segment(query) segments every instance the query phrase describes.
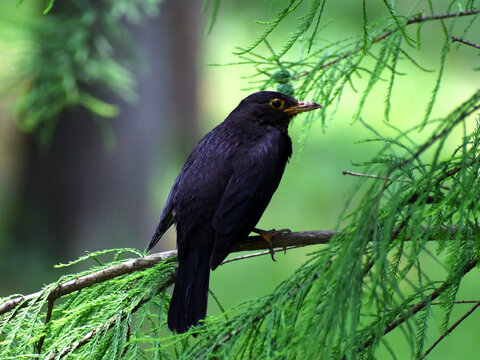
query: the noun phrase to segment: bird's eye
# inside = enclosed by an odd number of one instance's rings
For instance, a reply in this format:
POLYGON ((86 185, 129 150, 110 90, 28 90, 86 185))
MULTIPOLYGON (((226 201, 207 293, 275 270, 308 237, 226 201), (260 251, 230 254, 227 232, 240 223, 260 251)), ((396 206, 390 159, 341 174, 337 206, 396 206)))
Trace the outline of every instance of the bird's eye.
POLYGON ((284 102, 279 99, 276 98, 274 99, 270 102, 270 104, 273 108, 278 109, 282 107, 284 102))

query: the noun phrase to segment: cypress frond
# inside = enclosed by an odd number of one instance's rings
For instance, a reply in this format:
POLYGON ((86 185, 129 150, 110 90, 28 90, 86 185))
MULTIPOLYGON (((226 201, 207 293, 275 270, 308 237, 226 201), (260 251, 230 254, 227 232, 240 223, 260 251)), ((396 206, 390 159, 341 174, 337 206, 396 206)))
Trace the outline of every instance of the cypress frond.
MULTIPOLYGON (((211 32, 215 22, 220 4, 220 0, 214 0, 212 7, 211 12, 206 28, 205 32, 208 34, 211 32)), ((202 12, 206 12, 209 6, 211 1, 209 0, 205 0, 202 7, 202 12)))
POLYGON ((450 47, 452 30, 455 23, 453 20, 452 23, 448 29, 444 26, 444 34, 445 32, 444 44, 441 53, 440 62, 440 66, 436 83, 434 88, 432 92, 431 98, 427 106, 424 117, 423 124, 425 124, 431 114, 440 86, 442 77, 444 70, 446 58, 448 51, 450 47))
POLYGON ((301 4, 304 0, 290 0, 287 6, 277 13, 275 17, 270 21, 264 24, 268 24, 269 26, 265 32, 251 45, 245 49, 238 49, 234 54, 238 55, 242 55, 247 53, 254 49, 268 37, 275 29, 282 20, 288 15, 292 12, 296 10, 301 4))

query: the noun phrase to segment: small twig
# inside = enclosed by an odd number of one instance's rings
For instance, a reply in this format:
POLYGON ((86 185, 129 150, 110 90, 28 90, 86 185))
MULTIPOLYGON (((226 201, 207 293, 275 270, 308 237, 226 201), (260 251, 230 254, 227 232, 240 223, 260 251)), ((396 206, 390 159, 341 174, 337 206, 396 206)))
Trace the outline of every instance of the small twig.
POLYGON ((269 42, 265 39, 264 40, 264 41, 266 45, 272 54, 274 56, 275 60, 280 67, 283 67, 280 61, 279 60, 279 59, 269 42))
POLYGON ((47 326, 51 318, 53 309, 54 302, 55 300, 53 299, 49 299, 48 302, 46 314, 45 319, 45 332, 39 340, 37 344, 37 353, 40 354, 45 340, 47 328, 47 326))
POLYGON ((208 291, 210 295, 211 295, 221 312, 224 316, 227 322, 228 320, 229 322, 229 318, 226 312, 224 307, 221 305, 220 301, 213 291, 209 288, 208 291))
POLYGON ((126 345, 123 350, 122 355, 123 357, 126 354, 129 348, 129 344, 128 344, 130 340, 131 334, 131 324, 129 321, 127 324, 127 332, 125 342, 126 345))
POLYGON ((463 11, 456 13, 441 14, 437 15, 425 16, 419 16, 411 18, 408 20, 407 25, 410 24, 434 20, 439 20, 449 18, 468 16, 477 14, 480 10, 472 10, 470 11, 463 11))
MULTIPOLYGON (((243 255, 229 259, 226 260, 222 262, 222 265, 235 261, 242 260, 255 257, 267 255, 270 255, 270 251, 264 251, 260 252, 243 255)), ((274 253, 284 251, 291 249, 298 248, 305 246, 306 245, 298 245, 294 246, 290 246, 283 248, 277 248, 273 249, 274 253)))
POLYGON ((218 341, 216 345, 214 347, 212 353, 213 353, 224 344, 241 332, 245 327, 247 325, 243 324, 237 329, 232 331, 222 339, 218 341))
MULTIPOLYGON (((455 304, 475 304, 480 303, 480 300, 456 300, 452 302, 455 304)), ((429 305, 442 305, 445 303, 439 302, 433 302, 429 305)))
POLYGON ((451 38, 452 42, 459 42, 466 45, 473 47, 477 49, 480 49, 480 45, 477 44, 464 39, 453 36, 451 38))
MULTIPOLYGON (((102 328, 97 328, 88 332, 82 339, 71 344, 64 348, 62 352, 60 353, 53 352, 47 359, 52 360, 58 357, 58 358, 62 358, 63 357, 77 348, 89 342, 102 328)), ((117 316, 108 321, 110 322, 109 323, 113 325, 116 320, 119 317, 117 316)))
MULTIPOLYGON (((390 181, 394 181, 407 183, 411 183, 414 181, 407 179, 397 179, 375 175, 358 173, 356 172, 352 172, 347 170, 343 170, 341 174, 348 175, 370 178, 385 180, 390 181)), ((446 190, 450 190, 450 187, 441 185, 440 187, 446 190)))
POLYGON ((468 311, 460 318, 450 327, 448 328, 446 332, 441 335, 430 347, 429 349, 425 351, 421 358, 423 359, 448 335, 462 322, 470 315, 479 307, 480 307, 480 302, 476 302, 478 303, 474 306, 468 311))

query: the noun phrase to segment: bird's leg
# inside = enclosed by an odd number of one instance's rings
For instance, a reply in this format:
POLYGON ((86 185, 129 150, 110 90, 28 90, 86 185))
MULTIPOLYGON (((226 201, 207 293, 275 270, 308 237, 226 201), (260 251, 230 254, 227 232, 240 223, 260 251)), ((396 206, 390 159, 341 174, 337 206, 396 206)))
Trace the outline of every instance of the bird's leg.
MULTIPOLYGON (((268 243, 269 247, 269 252, 271 256, 273 261, 276 261, 274 257, 274 252, 272 242, 272 238, 280 234, 289 233, 292 231, 289 229, 284 229, 278 230, 274 229, 268 230, 264 230, 256 228, 254 228, 253 231, 263 237, 266 242, 268 243)), ((286 251, 286 248, 284 248, 284 251, 286 251)))

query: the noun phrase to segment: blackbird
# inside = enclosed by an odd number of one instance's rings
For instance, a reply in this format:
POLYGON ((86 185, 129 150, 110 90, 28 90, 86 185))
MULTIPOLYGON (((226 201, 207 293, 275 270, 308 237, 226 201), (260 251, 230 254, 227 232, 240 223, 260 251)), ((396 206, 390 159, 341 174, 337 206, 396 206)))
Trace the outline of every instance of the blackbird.
POLYGON ((241 101, 228 117, 200 140, 188 158, 172 188, 160 218, 159 224, 148 246, 147 252, 153 247, 172 224, 176 225, 178 254, 178 270, 173 294, 168 312, 168 328, 182 334, 206 316, 210 269, 215 270, 238 243, 246 239, 257 223, 278 186, 286 165, 292 153, 292 145, 287 130, 292 117, 296 114, 320 108, 319 104, 297 100, 290 96, 276 92, 263 91, 252 94, 241 101))

